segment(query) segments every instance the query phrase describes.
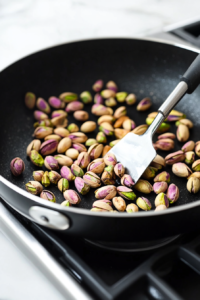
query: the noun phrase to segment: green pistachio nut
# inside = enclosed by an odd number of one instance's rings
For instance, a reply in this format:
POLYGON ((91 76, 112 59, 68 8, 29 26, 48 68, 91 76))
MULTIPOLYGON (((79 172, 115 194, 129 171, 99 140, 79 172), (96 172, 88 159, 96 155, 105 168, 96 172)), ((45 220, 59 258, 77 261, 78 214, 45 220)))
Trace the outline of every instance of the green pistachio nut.
POLYGON ((156 172, 159 170, 153 167, 149 166, 142 175, 142 179, 143 178, 147 180, 149 180, 155 177, 156 173, 156 172))
POLYGON ((65 193, 64 192, 69 189, 69 183, 67 179, 63 178, 61 178, 58 182, 58 188, 61 192, 65 193))
POLYGON ((189 151, 185 153, 185 162, 188 164, 192 164, 195 160, 195 153, 193 151, 189 151))
POLYGON ((124 186, 118 186, 117 189, 118 194, 124 198, 128 200, 132 200, 132 201, 136 199, 136 195, 135 194, 132 190, 132 189, 129 188, 124 186))
POLYGON ((32 150, 30 156, 30 158, 33 163, 34 164, 39 167, 42 167, 44 164, 44 160, 42 156, 35 150, 32 150))
POLYGON ((38 195, 42 192, 43 188, 41 184, 37 181, 30 181, 24 186, 26 186, 26 190, 30 193, 34 195, 38 195))
POLYGON ((136 201, 136 205, 137 204, 140 209, 141 207, 141 209, 146 211, 151 210, 152 206, 150 202, 147 198, 143 197, 139 197, 136 201))
POLYGON ((38 171, 34 171, 33 173, 33 177, 35 181, 37 181, 41 182, 42 178, 44 174, 44 171, 40 170, 38 171))
POLYGON ((70 92, 66 92, 61 94, 60 94, 59 98, 63 101, 67 103, 69 103, 77 100, 78 99, 78 95, 74 93, 70 92))
POLYGON ((120 92, 116 93, 116 98, 118 102, 121 102, 119 103, 125 102, 126 98, 128 94, 127 92, 120 92))
POLYGON ((159 134, 166 132, 170 129, 170 124, 168 123, 163 122, 162 124, 161 122, 161 124, 157 130, 156 132, 159 134))
POLYGON ((159 174, 154 178, 154 182, 162 182, 163 181, 169 183, 170 181, 170 174, 168 172, 164 171, 159 174))
POLYGON ((105 132, 98 132, 97 137, 96 135, 96 139, 97 143, 107 143, 107 139, 105 134, 103 133, 105 132))
POLYGON ((88 139, 85 143, 85 145, 90 147, 91 146, 97 143, 97 140, 92 138, 88 139))
POLYGON ((155 199, 155 205, 156 207, 160 205, 165 205, 168 209, 169 205, 169 201, 167 195, 166 195, 163 193, 159 193, 155 199))
POLYGON ((191 193, 192 193, 196 194, 200 189, 200 181, 199 179, 195 177, 191 177, 191 179, 190 177, 187 183, 187 190, 191 193))
POLYGON ((47 200, 51 202, 55 202, 54 203, 56 202, 56 198, 54 194, 51 192, 47 190, 43 190, 40 195, 41 198, 47 200))
POLYGON ((67 129, 70 133, 79 132, 79 128, 75 123, 71 123, 67 128, 67 129))
POLYGON ((71 206, 71 202, 70 204, 69 200, 66 200, 62 202, 61 205, 62 206, 67 207, 71 206))
POLYGON ((88 171, 88 173, 87 171, 83 177, 83 179, 85 182, 86 183, 91 187, 93 188, 97 188, 97 187, 101 186, 101 181, 100 177, 96 174, 90 171, 88 171))
POLYGON ((57 184, 60 179, 61 179, 61 175, 57 172, 53 170, 51 170, 48 174, 49 179, 51 183, 56 184, 57 184))
POLYGON ((92 96, 90 92, 89 91, 85 91, 80 94, 80 98, 84 104, 88 104, 92 102, 92 96))
POLYGON ((36 98, 35 94, 31 92, 27 92, 25 96, 25 106, 26 104, 27 108, 32 109, 35 107, 36 99, 36 98))
POLYGON ((49 175, 48 171, 46 171, 43 176, 42 179, 41 184, 42 182, 42 186, 43 184, 46 188, 47 187, 49 186, 51 182, 50 183, 49 175))
POLYGON ((129 94, 126 98, 125 101, 126 101, 127 105, 131 105, 135 104, 137 100, 136 95, 132 93, 133 94, 129 94))
POLYGON ((105 100, 105 105, 108 107, 113 107, 117 105, 117 100, 116 102, 115 98, 112 97, 105 100))
POLYGON ((195 171, 200 171, 200 159, 196 160, 192 165, 192 170, 195 171))

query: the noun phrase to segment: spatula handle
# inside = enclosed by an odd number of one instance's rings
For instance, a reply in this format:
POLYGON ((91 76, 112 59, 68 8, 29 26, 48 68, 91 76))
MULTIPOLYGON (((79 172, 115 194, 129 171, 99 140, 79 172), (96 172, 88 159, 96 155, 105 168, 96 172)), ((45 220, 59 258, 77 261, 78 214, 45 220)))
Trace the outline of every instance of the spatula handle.
POLYGON ((192 63, 187 70, 181 79, 181 81, 183 81, 187 83, 188 87, 187 93, 189 94, 193 93, 193 92, 197 87, 200 83, 200 54, 199 54, 192 63))

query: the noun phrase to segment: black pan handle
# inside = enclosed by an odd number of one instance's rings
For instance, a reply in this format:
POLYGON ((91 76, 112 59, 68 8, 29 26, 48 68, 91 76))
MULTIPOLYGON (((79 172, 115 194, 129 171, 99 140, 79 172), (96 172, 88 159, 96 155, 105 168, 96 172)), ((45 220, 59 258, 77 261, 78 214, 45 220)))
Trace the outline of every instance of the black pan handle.
POLYGON ((180 81, 183 81, 187 83, 188 87, 187 93, 190 94, 194 92, 194 91, 200 83, 200 54, 199 54, 192 63, 187 70, 183 76, 180 81))

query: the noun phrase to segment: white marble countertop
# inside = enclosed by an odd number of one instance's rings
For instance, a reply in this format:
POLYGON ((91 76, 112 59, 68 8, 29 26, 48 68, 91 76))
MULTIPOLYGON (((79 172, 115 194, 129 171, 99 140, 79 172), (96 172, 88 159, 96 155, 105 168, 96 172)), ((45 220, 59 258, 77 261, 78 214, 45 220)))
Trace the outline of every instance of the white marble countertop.
MULTIPOLYGON (((165 26, 183 20, 193 18, 197 18, 200 7, 200 0, 139 0, 100 0, 102 1, 91 0, 0 0, 0 69, 2 69, 18 59, 31 53, 53 45, 75 40, 99 37, 109 37, 114 36, 129 37, 149 35, 154 32, 161 30, 165 26)), ((62 300, 63 298, 59 293, 24 255, 0 232, 0 243, 1 247, 0 256, 0 280, 1 284, 0 293, 0 299, 5 299, 14 300, 57 299, 62 300)))

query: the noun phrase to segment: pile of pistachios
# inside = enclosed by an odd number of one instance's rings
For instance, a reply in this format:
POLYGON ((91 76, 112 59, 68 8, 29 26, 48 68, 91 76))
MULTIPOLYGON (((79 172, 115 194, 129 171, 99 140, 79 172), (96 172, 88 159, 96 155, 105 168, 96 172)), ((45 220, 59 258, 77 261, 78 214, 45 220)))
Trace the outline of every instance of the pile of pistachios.
MULTIPOLYGON (((107 152, 129 132, 141 135, 145 132, 156 116, 157 112, 150 113, 147 117, 146 124, 136 126, 135 122, 128 117, 126 106, 120 106, 113 112, 113 108, 119 103, 125 103, 133 106, 137 101, 135 93, 129 94, 125 92, 118 92, 118 88, 115 82, 109 81, 106 85, 106 89, 102 90, 104 85, 103 80, 97 80, 92 87, 95 93, 94 98, 89 91, 84 91, 80 95, 70 92, 63 93, 58 97, 52 96, 46 101, 42 98, 37 98, 31 91, 25 94, 25 104, 30 109, 38 108, 34 112, 34 117, 37 121, 34 125, 35 129, 33 134, 34 138, 28 146, 26 152, 32 163, 37 166, 39 170, 33 172, 33 181, 29 181, 25 186, 27 191, 49 201, 56 202, 56 197, 51 191, 42 189, 48 187, 52 184, 56 185, 63 194, 65 200, 60 205, 69 206, 79 204, 81 200, 79 194, 86 195, 91 189, 96 189, 93 194, 97 200, 93 203, 91 211, 104 212, 122 212, 126 211, 129 213, 138 212, 139 208, 146 211, 152 208, 151 202, 145 197, 137 197, 133 189, 144 194, 155 192, 156 196, 155 201, 156 211, 166 209, 179 199, 179 188, 173 183, 168 186, 170 182, 170 174, 165 171, 160 172, 167 164, 172 166, 172 170, 175 175, 188 178, 187 188, 190 193, 197 193, 200 189, 200 159, 195 162, 195 154, 200 157, 200 140, 196 144, 190 140, 179 151, 169 154, 164 158, 158 154, 136 184, 120 162, 116 161, 116 156, 107 152), (98 117, 97 122, 89 121, 89 114, 84 110, 84 106, 93 102, 91 112, 98 117), (75 120, 83 122, 80 128, 76 123, 68 124, 68 114, 72 114, 75 120), (95 138, 88 138, 86 134, 95 131, 99 125, 99 131, 95 138), (77 191, 70 189, 70 184, 73 180, 77 191), (108 144, 106 139, 110 136, 116 138, 108 144), (192 163, 192 170, 186 165, 192 163), (125 200, 132 201, 128 206, 125 200), (149 181, 154 180, 153 187, 149 181), (46 171, 40 169, 45 166, 46 171), (117 209, 113 210, 112 205, 117 209), (132 202, 136 200, 136 205, 132 202)), ((174 147, 174 138, 184 143, 188 140, 193 123, 181 112, 173 110, 165 121, 161 124, 157 131, 160 135, 154 144, 155 150, 171 151, 174 147), (177 129, 177 135, 169 132, 171 121, 176 121, 177 129)), ((16 157, 11 162, 10 167, 14 176, 19 176, 25 170, 25 165, 22 159, 16 157)), ((137 111, 147 111, 152 105, 150 98, 146 97, 140 101, 136 107, 137 111)))

